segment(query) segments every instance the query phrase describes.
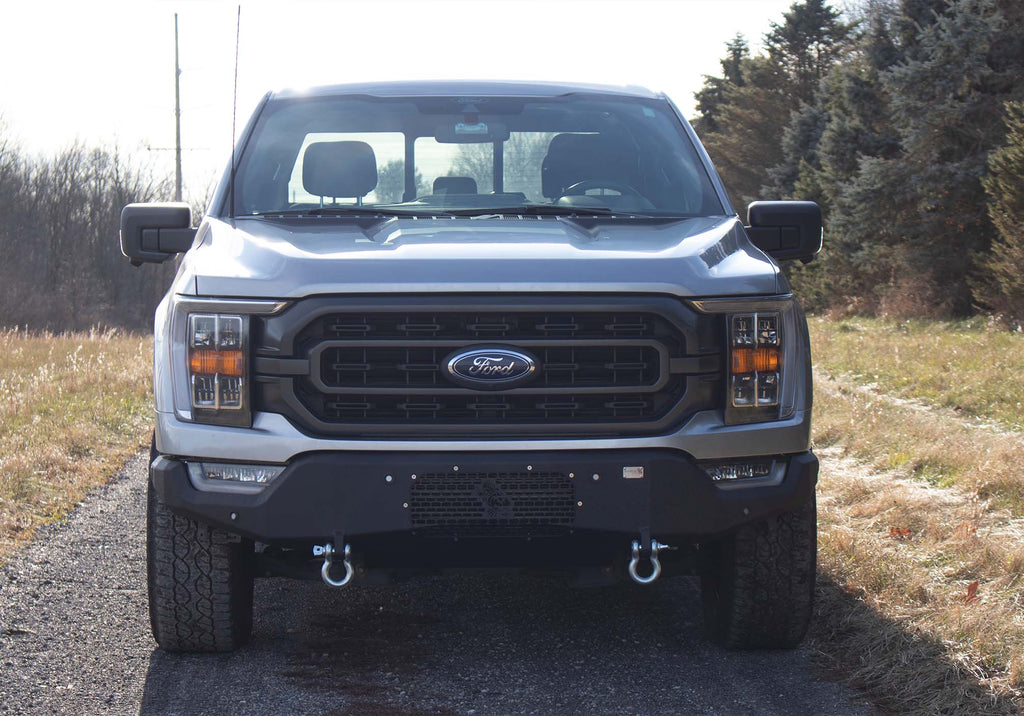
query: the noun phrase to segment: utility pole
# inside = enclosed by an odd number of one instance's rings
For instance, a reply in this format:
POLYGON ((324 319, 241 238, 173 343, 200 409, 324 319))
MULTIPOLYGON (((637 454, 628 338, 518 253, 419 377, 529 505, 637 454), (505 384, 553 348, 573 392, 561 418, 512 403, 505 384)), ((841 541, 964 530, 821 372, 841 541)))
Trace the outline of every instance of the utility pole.
POLYGON ((180 73, 178 43, 178 14, 174 13, 175 43, 175 193, 174 200, 178 202, 182 201, 182 157, 181 134, 180 79, 180 73))

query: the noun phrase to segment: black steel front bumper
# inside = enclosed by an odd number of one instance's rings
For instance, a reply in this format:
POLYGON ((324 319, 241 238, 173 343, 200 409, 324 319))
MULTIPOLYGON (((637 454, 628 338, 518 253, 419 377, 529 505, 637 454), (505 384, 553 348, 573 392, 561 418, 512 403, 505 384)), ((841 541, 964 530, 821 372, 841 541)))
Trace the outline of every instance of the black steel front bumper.
MULTIPOLYGON (((747 523, 800 506, 812 497, 817 479, 818 460, 811 452, 779 457, 785 473, 779 483, 722 489, 687 455, 668 449, 614 451, 479 453, 311 453, 295 458, 274 482, 259 494, 241 494, 197 489, 190 478, 185 460, 159 456, 151 467, 152 484, 161 500, 173 511, 264 543, 286 545, 354 538, 416 537, 418 530, 412 518, 414 476, 443 473, 462 475, 485 473, 545 473, 571 475, 572 515, 562 529, 576 540, 592 536, 632 538, 648 533, 662 540, 674 538, 691 542, 714 538, 747 523)), ((520 526, 521 536, 529 537, 532 528, 520 526)))

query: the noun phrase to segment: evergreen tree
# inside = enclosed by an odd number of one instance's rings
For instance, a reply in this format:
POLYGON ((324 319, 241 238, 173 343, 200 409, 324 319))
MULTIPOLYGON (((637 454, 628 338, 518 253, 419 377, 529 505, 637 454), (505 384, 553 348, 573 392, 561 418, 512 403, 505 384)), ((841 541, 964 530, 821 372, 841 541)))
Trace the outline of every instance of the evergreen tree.
POLYGON ((826 0, 806 0, 802 3, 794 3, 784 17, 784 22, 780 24, 772 23, 771 30, 765 37, 765 46, 770 59, 784 71, 791 83, 790 90, 796 98, 805 103, 812 104, 818 84, 827 74, 841 54, 850 31, 850 26, 840 21, 841 13, 827 4, 826 0))
POLYGON ((700 132, 713 132, 719 129, 718 117, 720 109, 725 102, 725 96, 729 87, 744 87, 743 64, 750 56, 748 43, 742 34, 738 33, 726 45, 726 55, 721 61, 722 77, 704 76, 704 85, 695 95, 700 118, 694 122, 695 129, 700 132))
POLYGON ((917 53, 882 74, 902 151, 899 161, 907 181, 894 189, 904 194, 901 210, 906 215, 904 241, 916 265, 908 268, 926 274, 935 295, 955 313, 969 313, 973 302, 969 280, 975 256, 986 253, 994 233, 985 208, 985 195, 981 180, 986 170, 988 153, 1000 143, 1005 132, 998 118, 1008 93, 1021 85, 1020 66, 1013 62, 999 70, 992 65, 992 41, 1003 28, 1004 19, 993 0, 961 0, 950 4, 948 10, 922 31, 917 53))
POLYGON ((991 201, 987 209, 999 236, 993 242, 991 254, 983 263, 983 278, 980 282, 979 292, 989 305, 1009 318, 1018 321, 1024 320, 1024 102, 1007 102, 1005 121, 1008 132, 1005 145, 991 154, 988 163, 988 174, 982 183, 991 201))
POLYGON ((781 24, 774 24, 765 38, 767 56, 749 57, 746 44, 739 35, 727 46, 728 52, 722 62, 723 78, 705 78, 705 85, 696 95, 701 116, 695 124, 722 177, 737 211, 755 199, 788 196, 794 189, 802 163, 816 164, 816 158, 808 156, 823 130, 825 116, 814 103, 815 88, 845 48, 850 27, 839 21, 840 14, 823 0, 806 0, 794 4, 781 24))
POLYGON ((743 60, 741 68, 745 82, 744 86, 729 85, 724 94, 724 101, 717 111, 716 121, 721 131, 703 131, 702 139, 720 174, 736 210, 743 214, 746 204, 762 197, 762 187, 768 179, 768 170, 782 161, 782 147, 774 138, 781 136, 793 106, 786 79, 773 62, 763 56, 743 60))

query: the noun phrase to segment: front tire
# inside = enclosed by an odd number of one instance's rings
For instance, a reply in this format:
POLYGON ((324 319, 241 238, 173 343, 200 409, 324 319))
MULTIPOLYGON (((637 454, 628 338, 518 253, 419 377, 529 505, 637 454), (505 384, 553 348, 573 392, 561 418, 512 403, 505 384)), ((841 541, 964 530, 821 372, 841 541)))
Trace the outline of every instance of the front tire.
POLYGON ((711 639, 733 649, 778 648, 795 648, 805 636, 812 616, 816 569, 816 504, 813 496, 797 510, 782 513, 762 521, 743 526, 735 533, 719 542, 702 546, 703 558, 701 581, 706 631, 711 639))
POLYGON ((232 652, 247 642, 251 634, 254 572, 254 554, 252 542, 171 512, 160 500, 149 479, 147 513, 147 561, 150 622, 155 640, 163 650, 175 652, 232 652))

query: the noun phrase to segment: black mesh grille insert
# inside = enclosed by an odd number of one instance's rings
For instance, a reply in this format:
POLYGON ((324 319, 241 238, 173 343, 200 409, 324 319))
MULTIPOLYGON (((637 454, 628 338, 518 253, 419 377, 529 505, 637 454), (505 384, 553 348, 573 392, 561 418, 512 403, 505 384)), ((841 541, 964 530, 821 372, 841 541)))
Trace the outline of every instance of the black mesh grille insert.
POLYGON ((477 343, 514 338, 519 340, 573 338, 594 339, 648 338, 655 337, 669 345, 670 351, 682 348, 679 334, 665 318, 654 314, 640 313, 611 313, 599 311, 555 312, 526 311, 478 313, 473 311, 421 313, 330 314, 316 318, 302 333, 297 344, 338 339, 451 339, 477 343))
MULTIPOLYGON (((445 358, 452 353, 452 347, 418 347, 412 345, 364 347, 331 346, 323 351, 320 367, 322 382, 329 387, 387 387, 452 386, 443 374, 445 358)), ((616 346, 571 346, 549 347, 539 344, 521 346, 537 357, 539 364, 538 385, 546 387, 642 386, 654 384, 659 376, 659 353, 654 347, 630 345, 616 346)))
POLYGON ((566 474, 550 472, 451 472, 419 474, 412 487, 410 502, 411 521, 414 529, 472 533, 475 527, 516 529, 568 527, 572 525, 576 508, 573 482, 566 474))
POLYGON ((586 393, 524 394, 475 392, 460 395, 396 394, 387 393, 334 395, 321 393, 311 386, 300 385, 297 393, 300 400, 322 419, 329 422, 373 424, 469 424, 489 422, 543 425, 551 421, 598 422, 637 421, 659 416, 670 410, 681 397, 685 389, 685 380, 678 378, 670 381, 661 391, 646 393, 586 393))

